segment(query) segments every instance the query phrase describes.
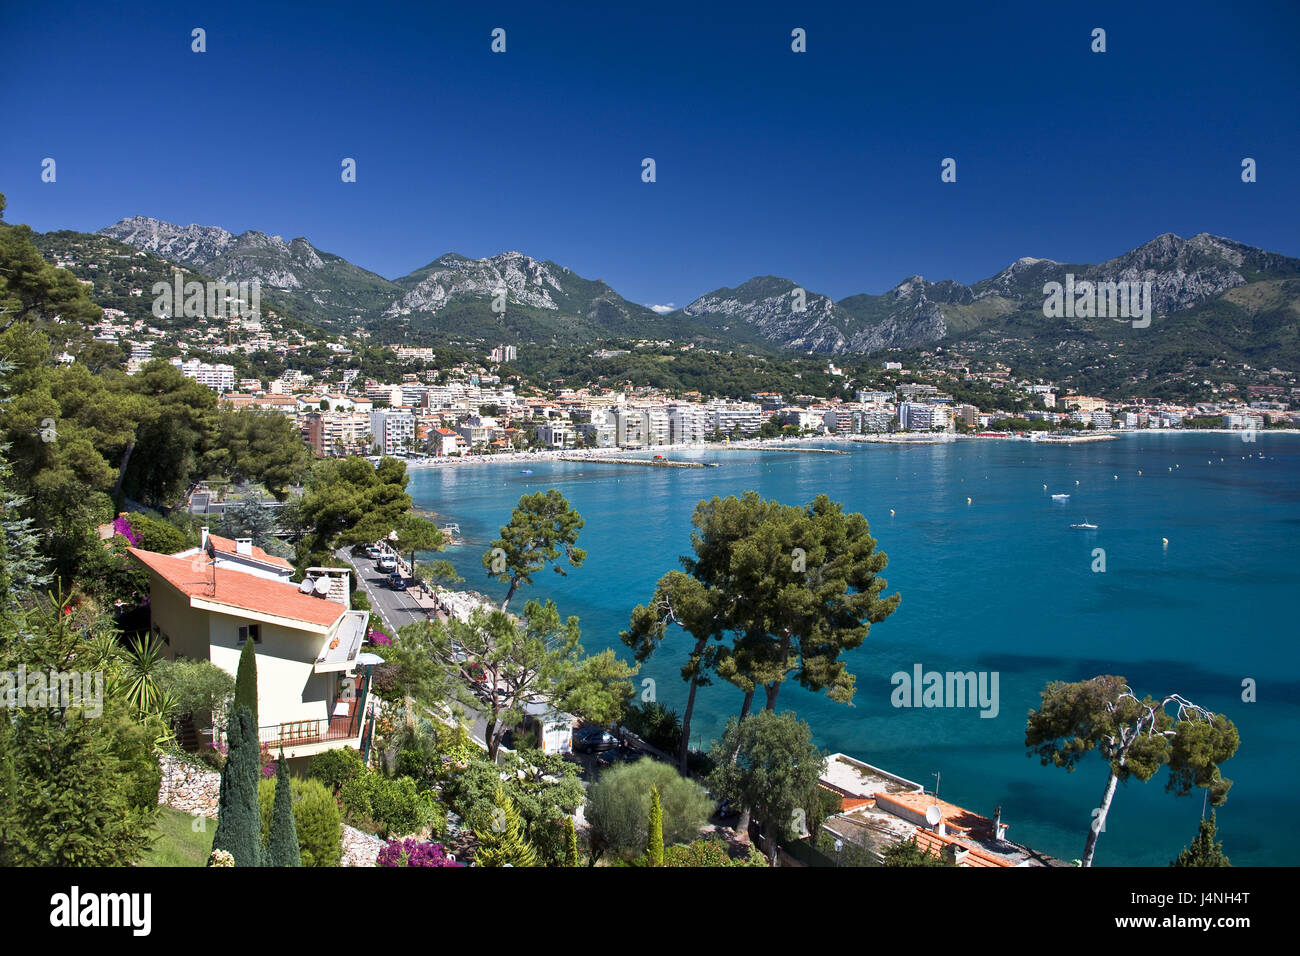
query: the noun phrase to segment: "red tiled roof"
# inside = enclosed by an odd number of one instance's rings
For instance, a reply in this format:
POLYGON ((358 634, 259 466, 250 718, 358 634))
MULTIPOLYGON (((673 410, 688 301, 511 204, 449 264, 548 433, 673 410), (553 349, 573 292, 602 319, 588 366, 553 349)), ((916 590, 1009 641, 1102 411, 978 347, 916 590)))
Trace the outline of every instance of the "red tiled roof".
POLYGON ((299 592, 296 585, 218 566, 215 570, 215 594, 212 587, 214 570, 210 562, 196 568, 192 559, 173 557, 129 547, 128 552, 178 591, 190 598, 325 627, 332 625, 347 610, 342 604, 299 592))
POLYGON ((916 835, 917 848, 934 856, 944 856, 948 846, 954 845, 959 849, 969 851, 963 862, 968 867, 990 868, 995 867, 1012 867, 1014 863, 984 852, 950 836, 942 835, 918 827, 916 835))
POLYGON ((885 794, 877 794, 877 803, 882 809, 892 812, 890 804, 905 808, 923 816, 931 806, 938 806, 942 814, 941 820, 950 829, 954 829, 964 832, 992 832, 992 824, 989 819, 925 793, 903 793, 885 794))
MULTIPOLYGON (((293 565, 285 559, 270 555, 259 547, 253 546, 250 557, 263 562, 275 565, 284 569, 292 570, 293 565)), ((237 542, 231 539, 220 536, 209 534, 209 540, 217 551, 227 554, 237 554, 237 542)))

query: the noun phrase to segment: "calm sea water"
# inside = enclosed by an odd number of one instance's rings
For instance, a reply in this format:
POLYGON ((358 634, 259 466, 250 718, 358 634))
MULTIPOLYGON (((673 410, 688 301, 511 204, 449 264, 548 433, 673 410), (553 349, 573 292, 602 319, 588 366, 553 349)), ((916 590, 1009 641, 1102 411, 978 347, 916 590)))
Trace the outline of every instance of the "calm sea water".
MULTIPOLYGON (((1024 719, 1047 681, 1124 675, 1139 696, 1175 693, 1232 718, 1240 729, 1243 745, 1223 770, 1236 783, 1219 817, 1219 835, 1235 865, 1291 864, 1295 858, 1277 829, 1300 815, 1300 768, 1289 758, 1300 726, 1300 666, 1292 601, 1300 590, 1300 442, 1293 436, 1260 434, 1253 444, 1229 435, 1141 434, 1096 444, 1048 447, 1022 442, 970 441, 928 446, 854 445, 849 455, 708 451, 672 454, 722 463, 718 469, 671 469, 571 463, 496 464, 414 470, 409 488, 417 503, 459 523, 467 542, 447 554, 471 586, 499 598, 504 588, 486 579, 479 560, 522 494, 557 487, 587 521, 580 538, 588 560, 564 577, 546 570, 518 599, 553 597, 563 614, 579 616, 588 652, 614 647, 631 659, 618 637, 633 607, 651 597, 656 580, 689 551, 690 515, 698 500, 750 490, 795 505, 823 492, 866 516, 888 563, 888 593, 901 592, 901 606, 847 657, 858 685, 854 706, 839 705, 788 683, 777 702, 809 722, 820 746, 868 761, 933 789, 939 773, 939 796, 987 816, 1000 804, 1010 838, 1068 860, 1078 858, 1107 776, 1094 753, 1072 774, 1025 756, 1024 719), (894 708, 890 676, 920 663, 925 670, 998 672, 1001 710, 984 719, 976 708, 894 708), (1257 702, 1242 702, 1242 684, 1257 681, 1257 702), (1093 572, 1097 547, 1105 550, 1105 573, 1093 572), (1099 525, 1096 532, 1070 529, 1081 520, 1099 525)), ((1201 792, 1180 799, 1164 791, 1165 774, 1120 788, 1098 847, 1098 865, 1165 865, 1194 837, 1202 809, 1201 792)), ((656 680, 659 699, 680 710, 686 698, 679 672, 690 641, 677 630, 640 672, 656 680)), ((721 681, 699 693, 692 740, 707 745, 742 704, 742 693, 721 681)))

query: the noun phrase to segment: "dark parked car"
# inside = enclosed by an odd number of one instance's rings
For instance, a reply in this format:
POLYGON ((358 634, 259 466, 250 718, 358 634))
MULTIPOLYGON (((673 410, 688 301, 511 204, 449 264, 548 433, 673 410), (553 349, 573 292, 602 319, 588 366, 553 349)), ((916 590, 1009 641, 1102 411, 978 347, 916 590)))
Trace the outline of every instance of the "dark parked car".
POLYGON ((630 748, 615 748, 602 753, 597 758, 598 762, 604 766, 611 766, 616 763, 621 762, 633 763, 646 756, 643 752, 630 748))
POLYGON ((395 571, 390 575, 389 582, 390 587, 394 590, 403 591, 407 589, 407 583, 405 579, 400 573, 395 571))
POLYGON ((575 738, 574 749, 587 753, 595 753, 614 749, 619 747, 620 743, 617 737, 601 729, 590 729, 578 733, 575 738))

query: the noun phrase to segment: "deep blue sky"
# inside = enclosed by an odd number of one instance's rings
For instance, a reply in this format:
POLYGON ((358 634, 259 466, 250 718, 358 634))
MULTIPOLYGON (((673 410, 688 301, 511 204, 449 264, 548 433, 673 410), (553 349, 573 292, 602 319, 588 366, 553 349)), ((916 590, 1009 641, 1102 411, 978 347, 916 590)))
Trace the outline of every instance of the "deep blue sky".
POLYGON ((669 3, 396 5, 372 3, 159 3, 125 13, 115 4, 4 4, 0 14, 0 188, 9 198, 8 221, 91 231, 133 214, 297 237, 393 278, 452 250, 475 258, 514 248, 608 282, 634 302, 683 304, 716 287, 772 272, 834 297, 884 290, 911 274, 976 282, 1023 255, 1096 262, 1164 233, 1210 232, 1299 256, 1300 16, 1294 3, 1021 3, 845 5, 745 3, 727 7, 669 3), (206 28, 208 53, 190 53, 190 29, 206 28), (943 157, 958 160, 957 184, 939 182, 943 157), (341 158, 357 159, 358 183, 340 182, 341 158), (1258 160, 1258 183, 1239 181, 1244 156, 1258 160), (808 30, 808 53, 790 52, 792 28, 808 30), (507 29, 508 52, 490 53, 490 31, 507 29), (1090 53, 1090 32, 1107 29, 1108 53, 1090 53), (641 159, 656 158, 658 182, 641 183, 641 159), (40 162, 57 159, 58 182, 40 182, 40 162))

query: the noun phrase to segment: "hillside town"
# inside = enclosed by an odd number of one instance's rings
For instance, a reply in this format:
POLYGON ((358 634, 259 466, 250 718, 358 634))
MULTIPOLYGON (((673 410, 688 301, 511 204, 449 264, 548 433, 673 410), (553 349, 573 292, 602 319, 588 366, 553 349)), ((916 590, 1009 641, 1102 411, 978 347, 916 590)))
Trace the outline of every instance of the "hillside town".
MULTIPOLYGON (((349 347, 336 341, 316 342, 279 326, 275 318, 234 318, 203 326, 184 341, 199 355, 168 359, 184 375, 217 392, 228 406, 274 410, 292 418, 316 457, 376 454, 442 458, 532 450, 639 449, 761 437, 808 437, 970 435, 1001 437, 1032 430, 1102 432, 1196 427, 1246 431, 1300 427, 1300 387, 1278 383, 1295 377, 1276 368, 1260 376, 1265 382, 1213 401, 1183 404, 1143 399, 1120 401, 1066 392, 1057 384, 1017 380, 1005 366, 974 370, 957 355, 934 356, 915 370, 887 360, 880 369, 899 385, 846 387, 847 398, 755 392, 745 402, 644 387, 536 388, 501 370, 518 356, 519 346, 498 344, 481 361, 437 369, 434 348, 391 345, 392 373, 381 379, 327 364, 312 374, 290 368, 271 381, 237 377, 235 366, 211 359, 266 351, 288 357, 322 345, 333 356, 350 355, 349 347), (1007 398, 1005 407, 982 408, 956 401, 943 387, 945 379, 979 387, 1007 398)), ((96 340, 129 348, 128 371, 136 372, 175 337, 110 307, 93 330, 96 340)), ((596 358, 626 352, 599 349, 596 358)), ((828 362, 830 375, 845 375, 828 362)))

